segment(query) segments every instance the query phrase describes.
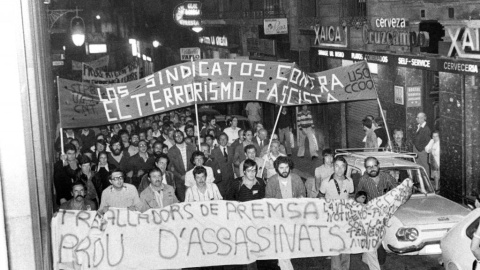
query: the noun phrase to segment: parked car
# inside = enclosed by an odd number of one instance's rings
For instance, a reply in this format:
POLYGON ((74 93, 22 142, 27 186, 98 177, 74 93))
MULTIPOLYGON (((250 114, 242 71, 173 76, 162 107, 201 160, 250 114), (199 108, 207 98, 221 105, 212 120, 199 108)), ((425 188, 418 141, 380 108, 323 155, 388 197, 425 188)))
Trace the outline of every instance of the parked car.
POLYGON ((407 178, 412 179, 414 184, 414 190, 412 195, 409 200, 398 209, 389 221, 389 225, 386 230, 386 234, 382 243, 387 252, 405 255, 432 255, 441 253, 440 245, 440 241, 453 226, 462 220, 471 210, 461 205, 436 194, 429 179, 423 167, 415 163, 415 154, 403 154, 388 152, 364 152, 339 149, 336 154, 344 156, 348 164, 347 171, 347 175, 353 179, 356 188, 361 177, 365 172, 364 159, 370 156, 376 157, 380 163, 380 170, 390 174, 400 183, 407 178))
POLYGON ((241 115, 222 115, 221 113, 214 109, 210 108, 198 108, 199 120, 202 115, 207 115, 207 117, 212 117, 213 115, 216 119, 217 126, 218 124, 222 130, 229 126, 227 124, 228 119, 229 119, 233 116, 237 117, 238 121, 238 125, 237 126, 242 129, 245 130, 250 128, 250 124, 247 118, 241 115))
POLYGON ((470 245, 472 240, 473 234, 476 230, 480 222, 480 209, 476 209, 471 212, 460 222, 451 229, 441 241, 442 258, 444 266, 446 270, 471 270, 474 262, 476 262, 475 258, 470 249, 470 245))

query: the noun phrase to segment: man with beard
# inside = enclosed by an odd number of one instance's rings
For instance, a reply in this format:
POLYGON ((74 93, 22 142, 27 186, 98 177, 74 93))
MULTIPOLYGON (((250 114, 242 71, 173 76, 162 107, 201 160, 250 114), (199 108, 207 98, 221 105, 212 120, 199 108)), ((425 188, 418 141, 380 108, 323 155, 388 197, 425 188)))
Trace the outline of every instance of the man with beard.
MULTIPOLYGON (((354 194, 354 188, 353 179, 346 177, 345 173, 347 168, 347 161, 341 156, 339 156, 334 159, 333 164, 334 168, 334 172, 329 178, 323 179, 319 191, 324 194, 326 199, 330 200, 335 199, 341 199, 346 200, 354 194)), ((331 270, 348 270, 350 267, 350 254, 339 254, 339 255, 331 257, 331 270)))
POLYGON ((69 210, 82 210, 93 211, 97 210, 96 205, 94 202, 87 199, 85 199, 86 193, 86 188, 85 184, 81 181, 76 181, 72 186, 71 195, 72 193, 73 198, 67 201, 60 205, 60 209, 69 210))
POLYGON ((158 168, 153 168, 148 174, 148 179, 150 183, 148 187, 142 191, 140 195, 140 199, 143 205, 142 206, 141 212, 145 212, 149 209, 155 209, 162 208, 175 203, 178 203, 178 200, 175 195, 175 191, 173 187, 164 183, 163 182, 163 172, 158 168))
POLYGON ((128 152, 130 156, 132 156, 138 153, 139 151, 138 145, 140 140, 139 137, 139 135, 135 133, 134 132, 131 136, 131 142, 128 148, 128 152))
POLYGON ((163 153, 163 143, 162 143, 157 140, 153 145, 152 148, 152 152, 155 157, 157 157, 161 154, 163 153))
POLYGON ((127 151, 122 151, 124 150, 123 145, 119 136, 118 135, 114 135, 111 140, 110 145, 111 152, 108 153, 108 163, 112 164, 117 168, 123 171, 124 172, 126 172, 128 168, 128 161, 130 157, 130 156, 127 151))
MULTIPOLYGON (((380 172, 379 161, 374 157, 367 157, 364 162, 366 173, 361 178, 358 185, 358 191, 363 191, 367 193, 367 201, 371 202, 370 201, 378 197, 382 196, 392 189, 396 187, 398 184, 395 179, 388 173, 380 172)), ((378 261, 380 262, 380 266, 384 264, 386 259, 386 253, 381 244, 378 249, 378 261)))
POLYGON ((266 198, 276 198, 280 199, 285 198, 299 198, 306 197, 306 189, 304 184, 300 177, 296 174, 291 171, 294 165, 290 158, 283 156, 279 156, 274 162, 274 166, 277 173, 268 179, 266 187, 266 198))
POLYGON ((174 172, 177 197, 182 203, 185 199, 185 194, 186 190, 185 181, 185 175, 187 171, 193 169, 193 164, 188 162, 189 159, 195 151, 195 146, 185 143, 184 136, 182 131, 176 130, 174 136, 176 145, 169 149, 168 156, 170 160, 169 171, 174 172))
MULTIPOLYGON (((298 175, 291 172, 293 169, 294 164, 287 156, 278 156, 275 160, 273 165, 277 173, 268 179, 265 194, 265 198, 275 198, 279 199, 296 198, 301 198, 306 197, 306 189, 304 183, 298 175)), ((275 260, 257 261, 259 268, 267 266, 267 269, 276 269, 277 263, 283 269, 294 269, 289 259, 285 260, 275 260)))

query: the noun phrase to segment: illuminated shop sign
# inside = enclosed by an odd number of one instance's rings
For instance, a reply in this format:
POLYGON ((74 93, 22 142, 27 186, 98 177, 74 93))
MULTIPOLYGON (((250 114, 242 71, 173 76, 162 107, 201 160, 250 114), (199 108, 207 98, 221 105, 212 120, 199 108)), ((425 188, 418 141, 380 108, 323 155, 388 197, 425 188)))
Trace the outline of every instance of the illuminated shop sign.
POLYGON ((207 37, 209 36, 204 36, 199 38, 199 42, 205 44, 221 46, 226 47, 228 46, 228 41, 227 37, 223 36, 213 36, 207 37))
POLYGON ((174 10, 173 16, 176 23, 181 26, 199 26, 200 24, 201 7, 201 3, 196 1, 187 1, 183 3, 176 6, 174 10))
POLYGON ((314 45, 324 46, 341 47, 347 47, 347 34, 348 28, 340 26, 323 26, 317 25, 314 27, 315 35, 314 45))
POLYGON ((390 30, 372 30, 366 25, 364 25, 363 30, 363 40, 365 44, 393 45, 398 46, 402 46, 425 47, 429 46, 429 33, 422 31, 419 32, 403 30, 398 30, 394 29, 390 30))
POLYGON ((451 40, 451 45, 449 50, 447 56, 455 56, 455 52, 459 57, 466 58, 480 59, 480 43, 479 39, 480 37, 479 32, 479 28, 475 28, 455 26, 445 26, 446 32, 449 36, 451 40))
POLYGON ((398 64, 404 66, 422 67, 429 68, 431 67, 431 60, 427 59, 423 59, 404 57, 398 57, 398 64))
POLYGON ((405 18, 376 18, 375 20, 374 18, 374 23, 377 28, 405 28, 406 26, 406 22, 405 18))

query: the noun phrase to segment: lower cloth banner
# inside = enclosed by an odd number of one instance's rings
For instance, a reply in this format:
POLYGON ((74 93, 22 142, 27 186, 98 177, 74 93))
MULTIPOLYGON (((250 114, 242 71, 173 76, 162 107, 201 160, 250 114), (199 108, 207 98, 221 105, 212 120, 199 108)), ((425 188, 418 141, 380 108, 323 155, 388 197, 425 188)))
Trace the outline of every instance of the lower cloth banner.
POLYGON ((302 198, 298 199, 265 199, 241 203, 230 201, 212 201, 176 204, 160 209, 151 209, 143 213, 129 211, 125 209, 112 208, 101 218, 93 211, 80 211, 62 210, 52 219, 52 240, 54 263, 54 269, 166 269, 220 265, 247 264, 258 260, 326 256, 333 256, 342 253, 361 253, 375 250, 382 241, 389 219, 402 204, 411 196, 412 181, 408 179, 394 189, 366 204, 360 204, 351 199, 347 200, 333 200, 302 198))

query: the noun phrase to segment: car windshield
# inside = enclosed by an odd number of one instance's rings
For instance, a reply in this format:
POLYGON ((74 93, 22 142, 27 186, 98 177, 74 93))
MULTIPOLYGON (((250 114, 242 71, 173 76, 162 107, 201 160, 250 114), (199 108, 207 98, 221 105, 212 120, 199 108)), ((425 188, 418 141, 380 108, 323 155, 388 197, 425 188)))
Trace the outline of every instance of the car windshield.
POLYGON ((433 193, 434 191, 433 187, 428 178, 424 170, 418 168, 406 167, 386 167, 379 170, 388 173, 397 180, 398 183, 400 183, 407 178, 409 178, 414 182, 414 187, 413 194, 422 194, 433 193))

